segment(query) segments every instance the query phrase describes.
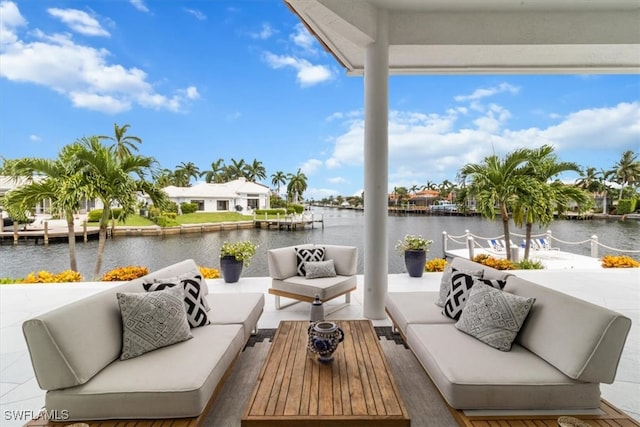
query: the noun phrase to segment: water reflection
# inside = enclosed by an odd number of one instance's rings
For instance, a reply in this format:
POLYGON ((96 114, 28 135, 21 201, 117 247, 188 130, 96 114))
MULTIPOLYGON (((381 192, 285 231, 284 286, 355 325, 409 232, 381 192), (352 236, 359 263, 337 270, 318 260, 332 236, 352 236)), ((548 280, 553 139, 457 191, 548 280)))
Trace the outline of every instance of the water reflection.
MULTIPOLYGON (((283 230, 250 229, 165 236, 117 237, 107 241, 103 262, 102 272, 125 265, 142 265, 154 270, 187 258, 193 258, 199 265, 218 268, 219 246, 226 240, 234 241, 249 239, 259 245, 256 255, 242 274, 246 276, 268 276, 267 249, 304 243, 353 245, 359 248, 359 259, 358 272, 363 273, 364 235, 364 216, 362 212, 329 209, 315 212, 324 214, 325 226, 293 231, 283 230)), ((434 241, 428 257, 442 257, 442 232, 446 231, 451 235, 462 235, 467 229, 477 235, 491 237, 503 234, 501 221, 491 221, 476 217, 452 217, 390 216, 388 220, 388 256, 390 273, 399 273, 404 271, 403 259, 394 251, 395 242, 406 234, 420 234, 434 241)), ((553 222, 549 228, 556 238, 569 242, 584 241, 597 234, 601 243, 615 248, 635 250, 640 249, 640 221, 611 221, 607 220, 569 221, 562 220, 553 222)), ((56 272, 68 269, 69 263, 68 246, 63 243, 54 243, 47 246, 21 243, 16 246, 5 244, 0 246, 0 277, 23 277, 32 271, 45 270, 56 272)), ((97 250, 97 241, 77 244, 77 258, 80 271, 85 278, 91 278, 97 250)), ((576 246, 559 243, 561 249, 584 255, 591 254, 587 243, 576 246)), ((525 230, 512 227, 512 231, 523 235, 525 230)), ((600 248, 600 255, 613 252, 600 248)), ((535 227, 534 234, 547 230, 535 227)), ((513 238, 513 242, 520 243, 520 238, 513 238)))

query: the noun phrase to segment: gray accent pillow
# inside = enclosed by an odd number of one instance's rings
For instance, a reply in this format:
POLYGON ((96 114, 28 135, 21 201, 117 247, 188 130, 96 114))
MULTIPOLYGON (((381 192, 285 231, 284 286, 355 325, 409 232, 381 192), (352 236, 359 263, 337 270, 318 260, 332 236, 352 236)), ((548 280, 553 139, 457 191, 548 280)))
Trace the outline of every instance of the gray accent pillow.
POLYGON ((501 351, 509 351, 530 310, 536 299, 532 297, 522 297, 502 291, 485 284, 480 283, 474 285, 470 291, 469 298, 459 320, 455 325, 456 328, 501 351))
POLYGON ((143 288, 149 292, 162 290, 173 287, 183 287, 184 291, 184 299, 189 325, 193 328, 208 325, 210 321, 207 314, 207 308, 206 299, 202 296, 201 287, 201 276, 183 275, 166 279, 154 279, 154 283, 143 283, 143 288))
POLYGON ((337 276, 333 258, 325 261, 311 262, 305 262, 304 264, 306 272, 306 278, 310 279, 328 277, 333 277, 337 276))
POLYGON ((123 335, 122 352, 119 360, 125 360, 136 357, 159 348, 171 345, 191 338, 184 300, 184 291, 182 287, 172 287, 161 291, 151 292, 116 293, 122 317, 123 335))
POLYGON ((448 295, 451 290, 451 281, 453 273, 460 271, 466 274, 477 277, 482 278, 484 271, 482 270, 459 270, 454 268, 450 265, 447 265, 442 275, 438 300, 434 303, 438 306, 443 307, 446 301, 448 295))

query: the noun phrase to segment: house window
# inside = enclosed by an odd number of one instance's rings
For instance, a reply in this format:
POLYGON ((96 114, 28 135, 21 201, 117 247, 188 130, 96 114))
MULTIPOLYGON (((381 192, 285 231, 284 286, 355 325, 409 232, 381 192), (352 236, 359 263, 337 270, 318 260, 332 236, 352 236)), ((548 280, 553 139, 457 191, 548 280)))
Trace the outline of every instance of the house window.
POLYGON ((259 207, 259 199, 248 199, 247 202, 248 208, 253 209, 258 209, 259 207))
POLYGON ((197 206, 197 211, 204 211, 204 200, 191 200, 190 203, 198 205, 197 206))
POLYGON ((229 210, 228 205, 228 201, 224 200, 218 200, 217 203, 217 210, 220 211, 227 211, 229 210))

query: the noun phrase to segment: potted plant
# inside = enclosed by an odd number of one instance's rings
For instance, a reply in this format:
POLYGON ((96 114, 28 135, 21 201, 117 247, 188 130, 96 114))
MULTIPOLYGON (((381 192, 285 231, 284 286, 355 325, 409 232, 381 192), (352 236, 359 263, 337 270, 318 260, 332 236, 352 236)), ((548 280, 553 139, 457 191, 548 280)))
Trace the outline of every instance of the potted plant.
POLYGON ((425 267, 427 254, 430 246, 433 242, 424 238, 420 235, 411 235, 407 234, 404 238, 398 241, 396 245, 396 249, 400 254, 404 256, 407 271, 411 277, 422 277, 425 267))
POLYGON ((221 245, 220 256, 220 264, 223 277, 226 283, 234 283, 238 281, 244 265, 248 266, 252 257, 255 253, 258 246, 250 241, 243 241, 232 243, 226 241, 221 245))

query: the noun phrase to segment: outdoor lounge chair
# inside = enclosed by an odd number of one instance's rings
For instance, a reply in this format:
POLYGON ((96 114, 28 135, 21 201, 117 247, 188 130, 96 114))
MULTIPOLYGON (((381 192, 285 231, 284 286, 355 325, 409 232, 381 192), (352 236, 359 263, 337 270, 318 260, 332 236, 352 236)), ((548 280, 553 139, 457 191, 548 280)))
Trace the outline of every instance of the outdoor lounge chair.
POLYGON ((561 249, 551 247, 551 243, 545 238, 539 238, 535 240, 538 245, 540 250, 554 250, 558 251, 561 249))
POLYGON ((501 240, 495 239, 489 239, 487 241, 489 245, 489 249, 492 251, 497 252, 504 252, 505 248, 501 240))

